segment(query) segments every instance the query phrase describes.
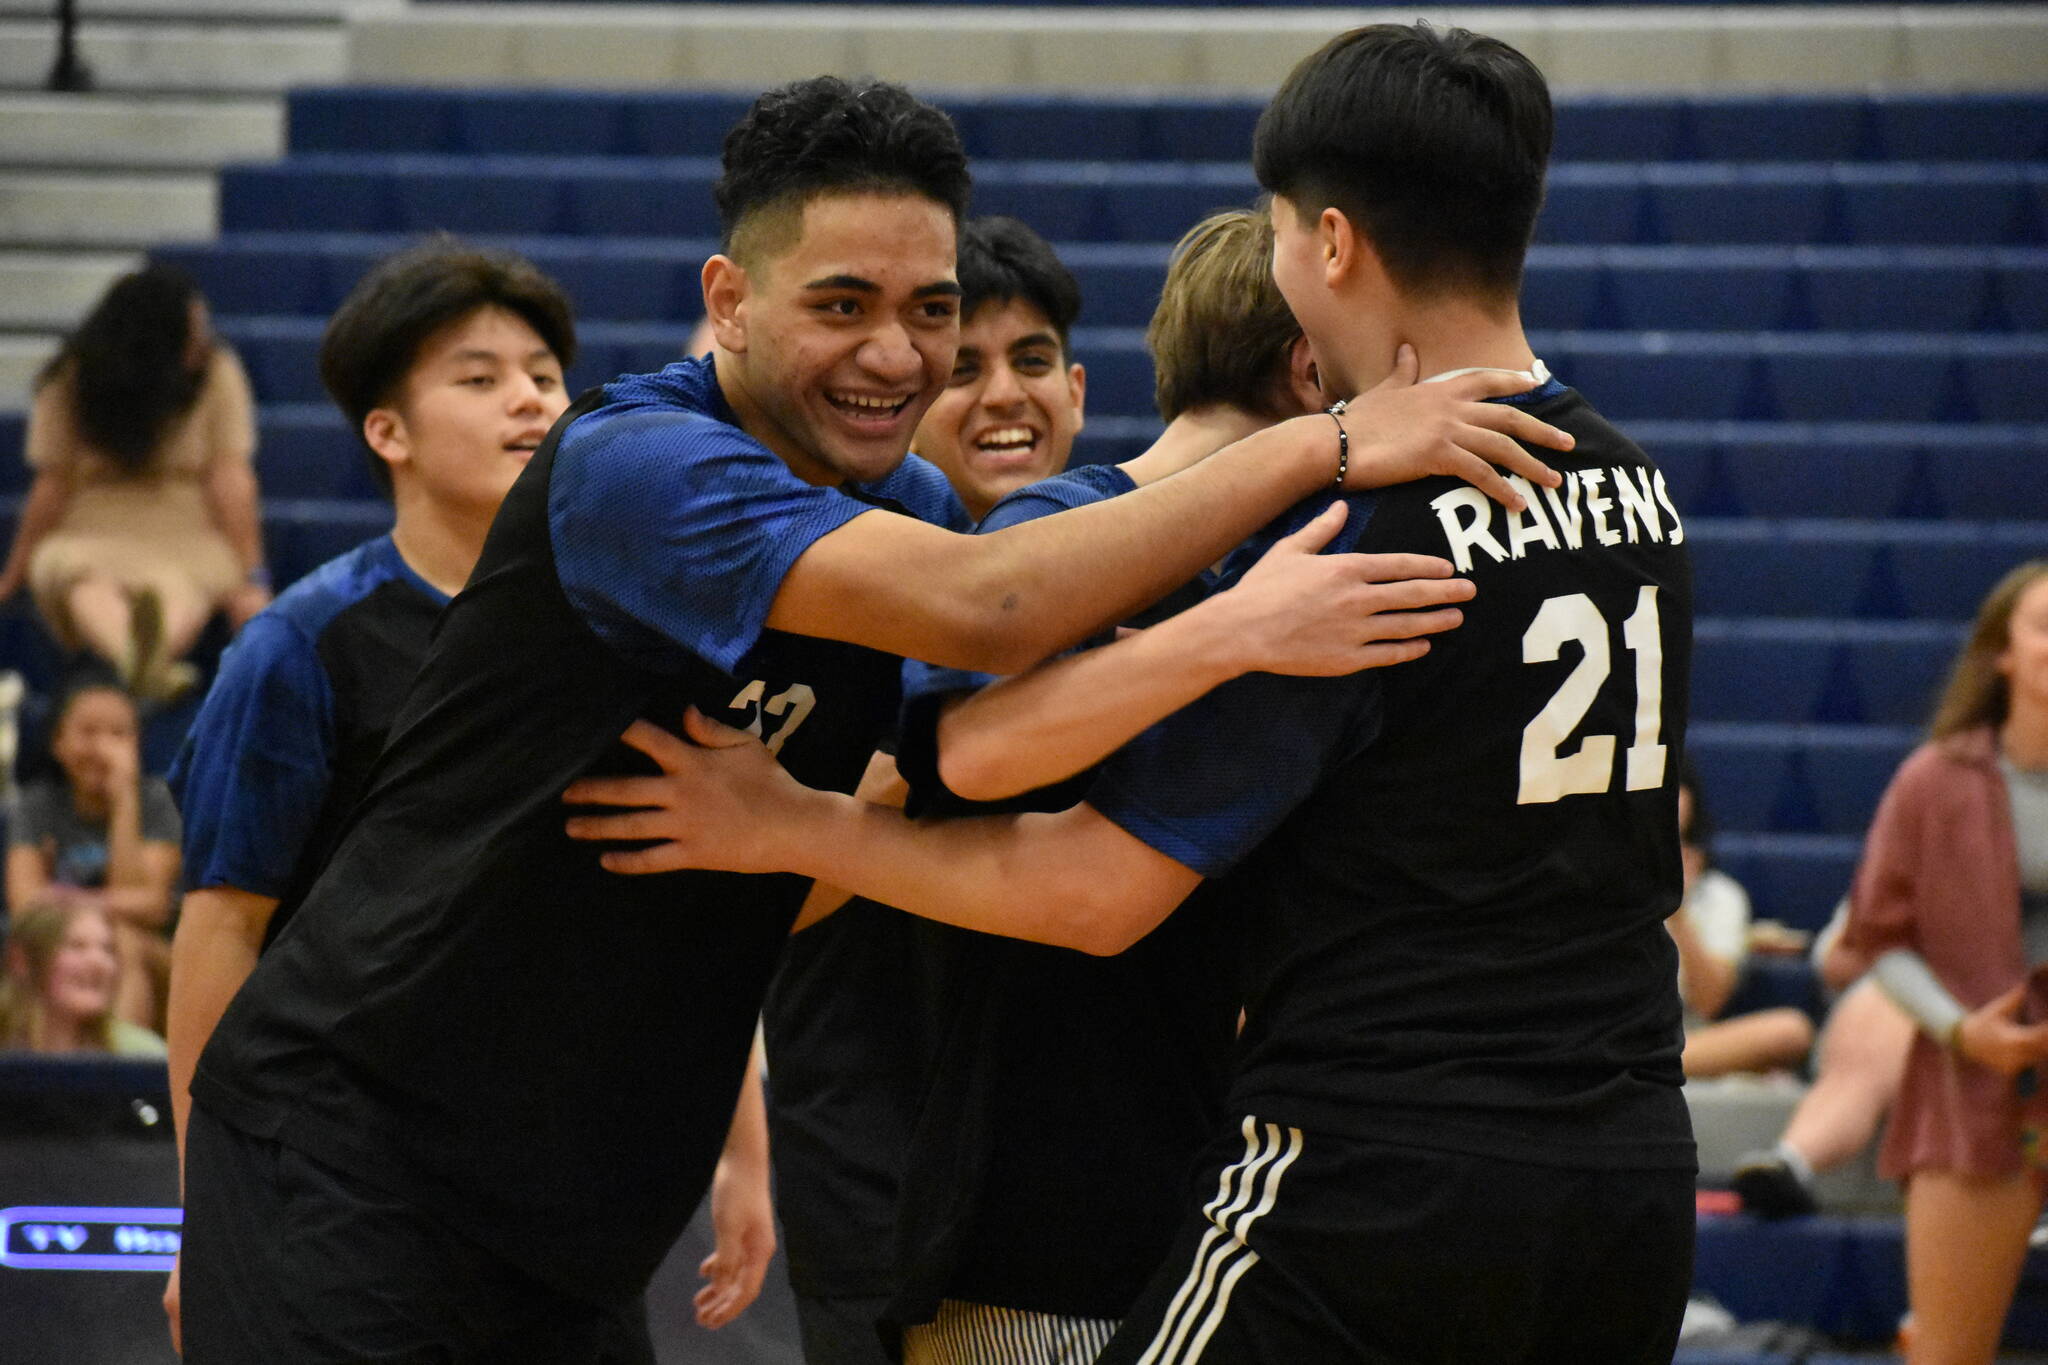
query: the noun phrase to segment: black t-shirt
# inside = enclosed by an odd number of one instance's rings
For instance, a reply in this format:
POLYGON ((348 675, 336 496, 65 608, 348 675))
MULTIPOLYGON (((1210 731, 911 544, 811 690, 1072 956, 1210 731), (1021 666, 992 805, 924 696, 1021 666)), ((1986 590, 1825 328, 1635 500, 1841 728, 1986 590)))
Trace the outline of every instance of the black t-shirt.
MULTIPOLYGON (((1435 478, 1357 497, 1336 548, 1449 556, 1479 589, 1458 630, 1436 637, 1423 660, 1334 680, 1244 676, 1149 730, 1105 764, 1089 802, 1137 837, 1223 885, 1249 916, 1248 1019, 1231 1108, 1302 1128, 1568 1167, 1690 1167, 1694 1157, 1682 1087, 1675 951, 1662 924, 1680 897, 1675 798, 1687 708, 1692 601, 1682 524, 1653 465, 1575 392, 1552 383, 1522 398, 1532 413, 1578 436, 1571 454, 1543 453, 1569 480, 1516 516, 1455 481, 1435 478)), ((1225 564, 1226 583, 1328 501, 1308 499, 1225 564)))
POLYGON ((896 711, 901 660, 866 649, 762 629, 781 576, 810 543, 858 514, 911 507, 936 518, 951 499, 939 474, 917 460, 865 491, 807 486, 734 424, 705 362, 687 362, 589 394, 565 415, 506 499, 469 586, 449 607, 362 800, 320 877, 223 1018, 201 1060, 194 1098, 228 1122, 294 1147, 424 1207, 532 1274, 599 1302, 638 1292, 700 1199, 729 1125, 760 1000, 806 885, 801 879, 697 873, 622 878, 602 871, 597 848, 567 838, 560 792, 580 775, 648 770, 616 737, 639 717, 676 727, 686 705, 761 733, 800 782, 850 791, 896 711))

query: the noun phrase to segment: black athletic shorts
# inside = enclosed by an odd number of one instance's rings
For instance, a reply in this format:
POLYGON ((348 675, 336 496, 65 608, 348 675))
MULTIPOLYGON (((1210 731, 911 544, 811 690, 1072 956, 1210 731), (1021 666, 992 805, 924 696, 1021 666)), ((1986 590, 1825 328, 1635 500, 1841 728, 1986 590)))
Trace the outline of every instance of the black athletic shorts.
POLYGON ((1098 1365, 1669 1365, 1691 1280, 1694 1227, 1693 1177, 1687 1172, 1570 1170, 1308 1133, 1246 1117, 1240 1130, 1208 1154, 1210 1199, 1183 1226, 1170 1255, 1102 1356, 1098 1365))
POLYGON ((643 1302, 603 1309, 564 1294, 512 1266, 408 1204, 308 1158, 291 1148, 241 1132, 194 1105, 186 1139, 187 1208, 181 1247, 181 1321, 186 1365, 323 1365, 342 1362, 415 1365, 653 1365, 643 1302))

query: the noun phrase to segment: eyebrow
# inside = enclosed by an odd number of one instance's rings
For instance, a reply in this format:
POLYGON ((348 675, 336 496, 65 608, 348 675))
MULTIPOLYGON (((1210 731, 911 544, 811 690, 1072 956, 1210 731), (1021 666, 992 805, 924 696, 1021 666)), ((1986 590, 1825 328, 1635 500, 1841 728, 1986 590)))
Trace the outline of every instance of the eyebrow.
MULTIPOLYGON (((882 292, 880 286, 874 282, 852 274, 836 274, 809 281, 802 287, 806 290, 847 290, 870 294, 882 292)), ((962 294, 961 286, 955 281, 941 281, 921 286, 911 292, 914 299, 939 296, 956 297, 962 294)))
POLYGON ((1038 332, 1019 338, 1011 343, 1008 349, 1012 352, 1039 347, 1051 347, 1056 349, 1060 346, 1057 337, 1049 332, 1038 332))

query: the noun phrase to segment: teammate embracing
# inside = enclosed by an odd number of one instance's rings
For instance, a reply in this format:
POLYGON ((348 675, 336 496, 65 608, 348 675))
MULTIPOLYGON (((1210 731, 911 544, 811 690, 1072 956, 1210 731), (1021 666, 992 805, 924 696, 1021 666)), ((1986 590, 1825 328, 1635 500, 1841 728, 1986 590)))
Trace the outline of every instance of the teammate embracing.
MULTIPOLYGON (((1542 76, 1507 44, 1457 30, 1379 24, 1341 35, 1295 69, 1260 122, 1254 166, 1274 199, 1275 273, 1333 393, 1374 382, 1397 341, 1413 344, 1433 378, 1487 369, 1521 376, 1513 404, 1578 436, 1562 483, 1510 512, 1441 477, 1354 497, 1335 548, 1447 554, 1478 588, 1461 625, 1412 663, 1331 679, 1242 676, 1215 688, 1115 752, 1071 811, 927 823, 797 786, 731 733, 692 723, 706 749, 651 745, 679 779, 663 809, 615 829, 672 843, 607 857, 618 870, 681 865, 790 868, 950 923, 1107 953, 1151 931, 1206 877, 1237 900, 1250 937, 1246 1015, 1229 1110, 1175 1249, 1101 1359, 1115 1365, 1262 1362, 1668 1362, 1691 1275, 1694 1151, 1683 1097, 1674 953, 1662 924, 1680 899, 1675 794, 1686 715, 1692 599, 1684 530, 1655 467, 1578 393, 1550 377, 1523 337, 1516 298, 1551 141, 1552 111, 1542 76)), ((1017 722, 1032 694, 1067 697, 1086 654, 1011 680, 1012 766, 1035 786, 1051 762, 1092 762, 1115 727, 1017 722)), ((1221 571, 1233 594, 1252 556, 1321 511, 1312 498, 1253 538, 1221 571)))

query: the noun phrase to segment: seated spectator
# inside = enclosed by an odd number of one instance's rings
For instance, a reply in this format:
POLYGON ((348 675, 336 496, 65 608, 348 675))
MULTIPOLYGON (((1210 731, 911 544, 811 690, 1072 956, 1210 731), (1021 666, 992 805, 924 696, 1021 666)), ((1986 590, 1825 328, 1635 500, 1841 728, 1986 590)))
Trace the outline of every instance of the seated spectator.
POLYGON ((1814 1082, 1801 1099, 1775 1148, 1744 1155, 1734 1174, 1733 1186, 1745 1210, 1769 1219, 1817 1213, 1815 1176, 1850 1160, 1870 1144, 1898 1092, 1915 1029, 1912 1021, 1869 975, 1855 975, 1858 966, 1836 947, 1848 910, 1845 902, 1816 941, 1813 957, 1824 984, 1834 989, 1849 984, 1830 1012, 1817 1051, 1814 1082))
POLYGON ((1680 990, 1688 1019, 1682 1066, 1688 1078, 1709 1078, 1736 1072, 1757 1072, 1798 1066, 1813 1044, 1813 1025, 1804 1012, 1792 1007, 1769 1008, 1725 1019, 1719 1017, 1736 987, 1747 952, 1751 912, 1749 896, 1737 881, 1711 863, 1709 824, 1694 776, 1688 771, 1678 788, 1685 894, 1681 907, 1666 921, 1680 957, 1680 990))
POLYGON ((30 904, 15 911, 6 944, 4 974, 0 974, 0 1049, 53 1053, 95 1052, 140 1057, 163 1056, 165 1047, 159 1035, 119 1017, 113 1006, 120 969, 114 922, 102 907, 89 901, 44 902, 30 904))
POLYGON ((179 874, 179 816, 164 781, 140 774, 138 709, 129 695, 108 680, 89 680, 72 685, 59 703, 49 747, 56 774, 24 784, 9 808, 6 882, 8 904, 18 907, 47 902, 93 905, 109 920, 125 968, 114 985, 116 1013, 124 1020, 154 1030, 162 1017, 169 949, 164 935, 179 874))
POLYGON ((250 386, 237 359, 212 333, 205 303, 185 274, 162 264, 119 278, 39 376, 24 452, 34 474, 11 550, 0 570, 0 601, 27 584, 44 619, 67 648, 91 650, 114 666, 128 690, 153 700, 174 697, 195 682, 195 670, 181 661, 212 614, 224 610, 236 628, 269 601, 252 464, 255 434, 250 386))

